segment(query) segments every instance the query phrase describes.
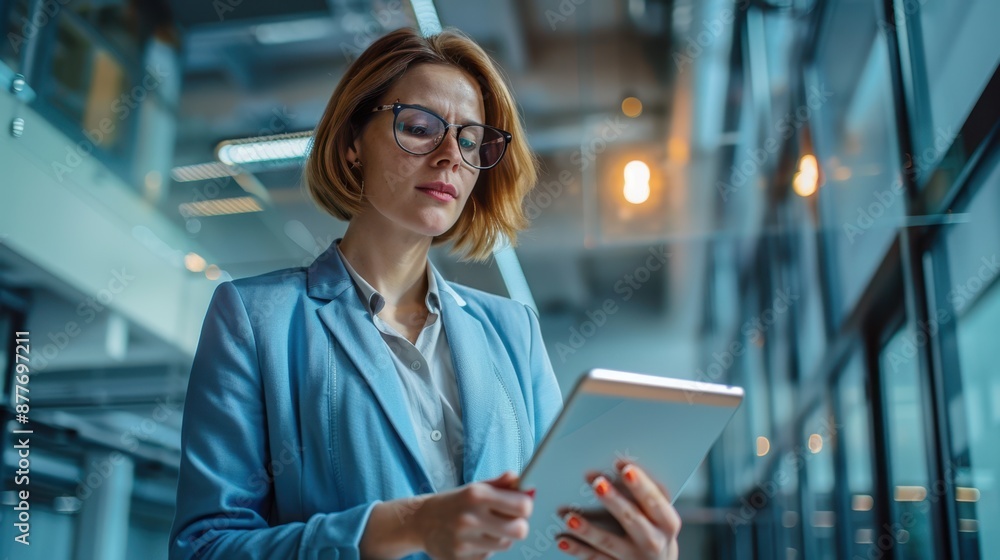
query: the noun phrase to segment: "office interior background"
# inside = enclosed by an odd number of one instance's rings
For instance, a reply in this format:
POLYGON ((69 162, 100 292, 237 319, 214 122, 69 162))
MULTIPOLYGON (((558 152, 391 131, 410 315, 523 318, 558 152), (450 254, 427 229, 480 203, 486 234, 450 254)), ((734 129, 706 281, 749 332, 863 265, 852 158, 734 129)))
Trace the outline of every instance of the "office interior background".
POLYGON ((526 204, 533 223, 518 245, 487 264, 460 263, 442 247, 431 258, 448 279, 535 304, 564 395, 585 368, 603 367, 744 386, 747 400, 676 502, 683 519, 681 558, 1000 559, 1000 366, 996 356, 1000 329, 1000 78, 999 3, 994 0, 317 0, 0 0, 0 367, 4 404, 0 557, 23 559, 165 559, 174 503, 184 391, 204 312, 216 285, 227 280, 310 263, 346 226, 316 209, 303 188, 300 169, 311 132, 345 67, 372 41, 397 27, 457 26, 485 47, 507 72, 543 172, 526 204), (17 415, 30 404, 30 547, 17 544, 17 415), (30 393, 23 393, 15 347, 18 331, 31 333, 30 393))

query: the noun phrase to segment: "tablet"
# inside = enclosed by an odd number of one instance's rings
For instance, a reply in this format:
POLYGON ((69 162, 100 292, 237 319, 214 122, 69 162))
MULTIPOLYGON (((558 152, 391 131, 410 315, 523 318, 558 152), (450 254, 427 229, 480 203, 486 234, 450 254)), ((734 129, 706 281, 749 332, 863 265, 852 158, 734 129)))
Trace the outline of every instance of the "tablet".
MULTIPOLYGON (((562 410, 522 473, 519 488, 536 490, 528 537, 495 557, 509 559, 555 559, 568 557, 555 546, 555 536, 567 530, 557 511, 565 505, 586 512, 600 512, 604 509, 583 477, 588 470, 607 472, 610 480, 617 480, 613 462, 619 457, 634 461, 661 482, 675 501, 743 400, 743 389, 738 387, 593 368, 576 383, 562 410)), ((611 519, 605 528, 622 533, 619 525, 611 519)))

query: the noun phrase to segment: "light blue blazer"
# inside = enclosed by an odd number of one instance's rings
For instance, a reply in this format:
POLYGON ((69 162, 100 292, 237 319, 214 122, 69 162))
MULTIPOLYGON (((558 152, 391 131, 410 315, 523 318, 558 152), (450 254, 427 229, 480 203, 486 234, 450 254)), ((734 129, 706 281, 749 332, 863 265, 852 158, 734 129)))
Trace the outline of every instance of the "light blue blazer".
MULTIPOLYGON (((222 283, 211 300, 192 367, 184 408, 177 507, 170 538, 170 558, 253 559, 355 559, 370 512, 377 502, 436 491, 426 471, 407 408, 407 400, 385 344, 374 327, 339 256, 334 243, 310 265, 222 283)), ((561 408, 563 400, 533 311, 521 303, 446 281, 434 270, 441 291, 442 313, 458 383, 465 436, 463 475, 465 483, 495 477, 507 469, 519 474, 561 408)))

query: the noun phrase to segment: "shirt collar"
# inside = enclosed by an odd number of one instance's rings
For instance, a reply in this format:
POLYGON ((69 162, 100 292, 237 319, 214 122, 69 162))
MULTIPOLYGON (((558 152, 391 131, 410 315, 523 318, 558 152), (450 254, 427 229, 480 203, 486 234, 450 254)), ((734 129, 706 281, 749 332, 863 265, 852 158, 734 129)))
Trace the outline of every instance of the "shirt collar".
MULTIPOLYGON (((353 268, 340 249, 338 240, 335 244, 344 266, 354 281, 356 286, 360 292, 362 299, 367 305, 373 316, 377 315, 385 306, 385 298, 353 268)), ((432 264, 427 260, 428 291, 424 301, 430 313, 440 314, 440 292, 432 264)))

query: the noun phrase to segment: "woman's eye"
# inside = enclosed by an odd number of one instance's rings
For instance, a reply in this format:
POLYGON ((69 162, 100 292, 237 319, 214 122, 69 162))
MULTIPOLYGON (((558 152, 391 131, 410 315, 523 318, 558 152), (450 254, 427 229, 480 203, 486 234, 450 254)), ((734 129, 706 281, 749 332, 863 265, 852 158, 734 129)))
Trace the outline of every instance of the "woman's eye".
POLYGON ((475 149, 477 145, 476 142, 466 138, 460 138, 460 147, 464 150, 470 150, 475 149))
POLYGON ((409 134, 418 136, 427 134, 427 127, 423 125, 407 125, 404 130, 409 134))

